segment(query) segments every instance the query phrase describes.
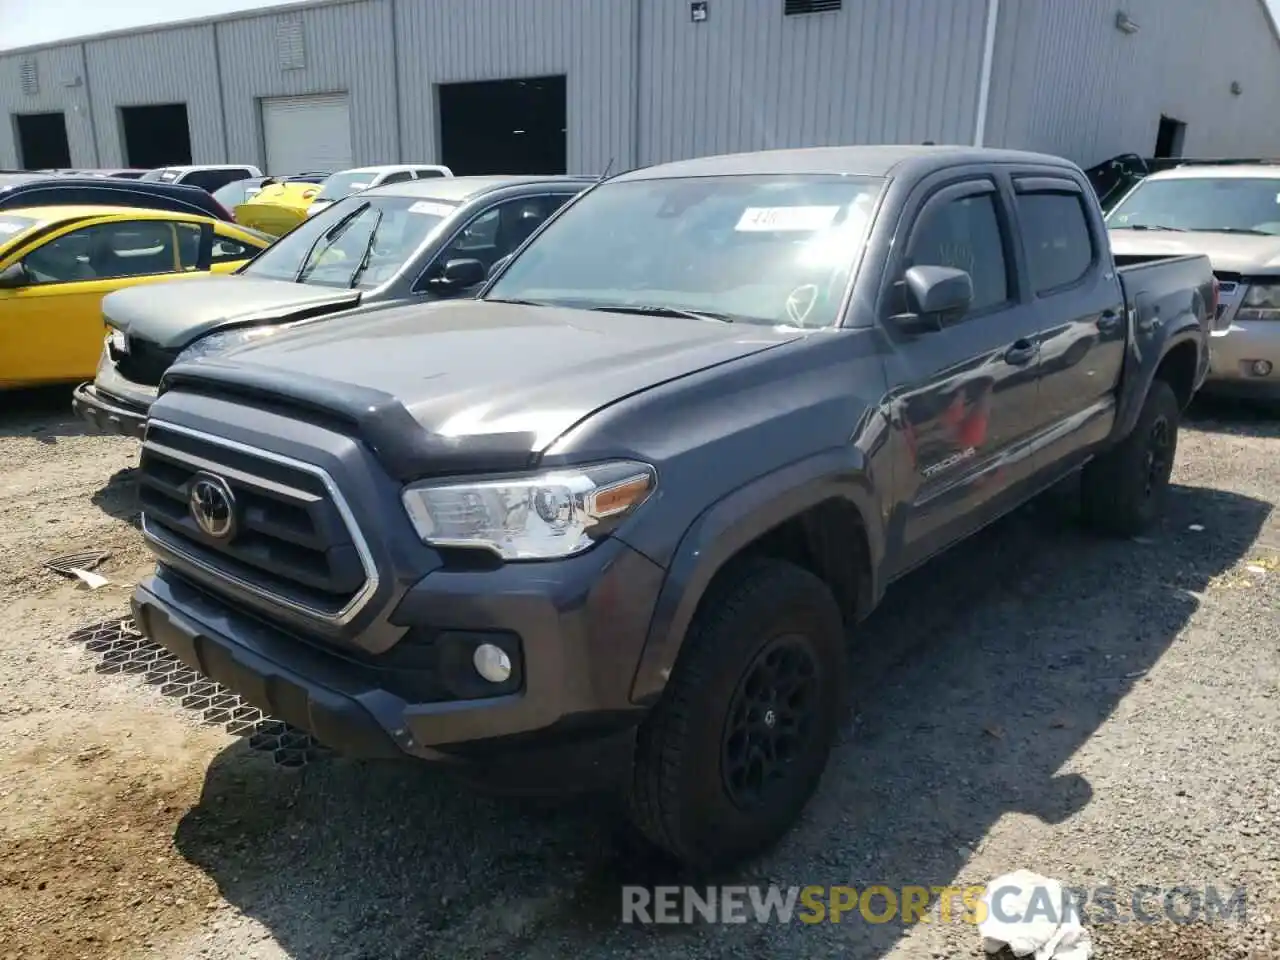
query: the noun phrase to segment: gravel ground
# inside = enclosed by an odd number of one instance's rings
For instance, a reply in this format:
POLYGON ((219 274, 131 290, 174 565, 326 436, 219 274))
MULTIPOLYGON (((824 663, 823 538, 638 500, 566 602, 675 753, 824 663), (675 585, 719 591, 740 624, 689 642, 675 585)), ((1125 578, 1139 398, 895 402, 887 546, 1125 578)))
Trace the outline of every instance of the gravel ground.
MULTIPOLYGON (((86 435, 66 413, 65 391, 6 396, 0 424, 0 593, 10 618, 0 648, 0 957, 211 958, 632 957, 975 957, 981 951, 974 927, 955 922, 780 924, 622 926, 620 884, 687 882, 628 843, 610 806, 591 800, 534 803, 482 797, 415 765, 319 759, 293 770, 181 704, 187 688, 109 672, 113 656, 76 629, 126 616, 130 586, 149 566, 138 534, 128 469, 137 457, 132 441, 86 435), (110 585, 91 592, 41 567, 50 555, 105 548, 110 585)), ((1112 886, 1124 919, 1135 886, 1246 889, 1247 919, 1215 924, 1106 924, 1086 906, 1100 957, 1177 960, 1280 957, 1280 834, 1272 829, 1280 812, 1280 607, 1280 524, 1272 510, 1280 491, 1280 425, 1235 408, 1203 410, 1182 434, 1171 513, 1165 526, 1140 542, 1101 542, 1078 531, 1067 496, 1049 495, 909 578, 861 631, 856 712, 806 819, 772 855, 718 882, 738 884, 936 886, 982 884, 998 874, 1025 867, 1078 887, 1112 886)))

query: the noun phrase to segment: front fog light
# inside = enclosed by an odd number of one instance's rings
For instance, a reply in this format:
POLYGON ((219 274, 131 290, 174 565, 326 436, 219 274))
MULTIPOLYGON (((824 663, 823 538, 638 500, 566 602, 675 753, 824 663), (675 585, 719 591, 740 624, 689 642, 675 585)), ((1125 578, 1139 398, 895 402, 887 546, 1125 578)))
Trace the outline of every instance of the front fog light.
POLYGON ((472 658, 473 664, 478 674, 486 680, 493 683, 503 683, 510 678, 512 670, 511 660, 505 651, 493 644, 483 643, 476 647, 472 658))
POLYGON ((1266 360, 1255 360, 1252 364, 1252 371, 1255 376, 1261 377, 1265 377, 1269 375, 1273 368, 1272 363, 1266 360))

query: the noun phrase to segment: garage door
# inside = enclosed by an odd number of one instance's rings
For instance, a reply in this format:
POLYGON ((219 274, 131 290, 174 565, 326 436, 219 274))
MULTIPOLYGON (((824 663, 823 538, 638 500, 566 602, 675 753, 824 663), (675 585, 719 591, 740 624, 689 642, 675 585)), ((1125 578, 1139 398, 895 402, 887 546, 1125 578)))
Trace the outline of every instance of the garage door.
POLYGON ((348 96, 334 95, 269 98, 261 101, 266 158, 266 173, 270 175, 287 175, 308 171, 336 171, 352 167, 351 132, 348 96))

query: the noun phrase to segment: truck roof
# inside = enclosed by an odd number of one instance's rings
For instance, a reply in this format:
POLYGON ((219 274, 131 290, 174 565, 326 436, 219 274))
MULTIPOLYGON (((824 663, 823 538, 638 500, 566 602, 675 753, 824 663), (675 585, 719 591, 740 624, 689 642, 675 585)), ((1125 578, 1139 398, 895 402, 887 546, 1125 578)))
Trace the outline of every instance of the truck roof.
POLYGON ((1032 163, 1074 170, 1075 166, 1062 158, 1030 152, 951 145, 869 145, 789 149, 710 156, 673 162, 630 171, 616 176, 614 180, 642 180, 681 177, 769 174, 848 174, 883 177, 895 172, 923 177, 932 171, 967 163, 1032 163))
POLYGON ((584 176, 562 175, 491 175, 487 176, 440 177, 405 181, 382 185, 363 191, 361 195, 410 196, 460 202, 489 191, 527 184, 589 184, 598 178, 584 176))

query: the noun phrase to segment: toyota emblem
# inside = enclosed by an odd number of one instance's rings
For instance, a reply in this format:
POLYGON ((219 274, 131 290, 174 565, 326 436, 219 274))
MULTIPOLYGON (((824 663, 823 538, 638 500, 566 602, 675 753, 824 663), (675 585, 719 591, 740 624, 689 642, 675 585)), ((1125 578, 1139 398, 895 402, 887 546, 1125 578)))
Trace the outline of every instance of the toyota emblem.
POLYGON ((201 531, 212 538, 226 540, 232 536, 235 530, 235 499, 227 483, 220 477, 209 474, 198 474, 191 485, 189 495, 189 512, 201 531))

